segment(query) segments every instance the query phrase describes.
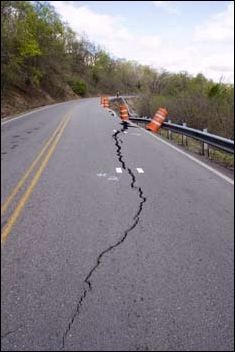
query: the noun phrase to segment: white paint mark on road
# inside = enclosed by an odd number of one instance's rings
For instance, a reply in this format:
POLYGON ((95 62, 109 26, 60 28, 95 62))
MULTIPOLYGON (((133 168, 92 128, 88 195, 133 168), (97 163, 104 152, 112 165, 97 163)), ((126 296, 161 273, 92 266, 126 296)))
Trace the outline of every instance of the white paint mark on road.
POLYGON ((108 180, 117 181, 119 181, 118 177, 114 176, 110 176, 106 179, 108 180))
POLYGON ((122 169, 120 168, 116 168, 116 172, 118 173, 122 173, 122 169))
POLYGON ((107 180, 115 181, 119 181, 118 177, 117 177, 114 175, 110 175, 107 173, 97 173, 98 178, 99 177, 103 177, 107 178, 107 180))
POLYGON ((139 172, 137 173, 144 173, 144 170, 141 168, 137 168, 135 169, 139 172))
POLYGON ((107 175, 107 173, 98 173, 97 176, 100 177, 106 177, 107 175))

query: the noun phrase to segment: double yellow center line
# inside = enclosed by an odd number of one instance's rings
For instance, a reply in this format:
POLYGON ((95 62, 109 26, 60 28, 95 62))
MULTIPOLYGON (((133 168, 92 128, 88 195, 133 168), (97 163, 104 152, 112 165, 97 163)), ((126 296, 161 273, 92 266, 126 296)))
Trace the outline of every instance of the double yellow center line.
POLYGON ((6 224, 3 229, 1 236, 1 245, 5 245, 4 244, 7 238, 18 218, 27 201, 30 196, 40 177, 55 149, 69 120, 71 115, 66 115, 46 143, 30 166, 23 176, 21 178, 11 193, 5 201, 1 207, 1 217, 3 215, 12 203, 20 190, 23 186, 34 169, 39 162, 43 155, 46 154, 44 158, 41 162, 39 167, 26 190, 22 196, 14 210, 8 219, 6 224))

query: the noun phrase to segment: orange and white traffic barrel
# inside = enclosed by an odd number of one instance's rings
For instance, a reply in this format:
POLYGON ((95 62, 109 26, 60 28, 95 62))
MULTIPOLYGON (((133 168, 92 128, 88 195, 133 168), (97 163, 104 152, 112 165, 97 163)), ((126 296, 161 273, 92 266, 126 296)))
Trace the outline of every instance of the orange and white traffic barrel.
POLYGON ((157 133, 165 119, 168 114, 167 110, 164 108, 159 108, 150 122, 150 123, 146 125, 146 129, 151 131, 157 133))
POLYGON ((105 108, 109 108, 109 100, 107 96, 102 96, 101 99, 101 105, 105 108))
POLYGON ((120 106, 120 117, 122 121, 127 121, 129 120, 127 107, 125 106, 127 105, 123 104, 121 105, 120 106))
POLYGON ((104 104, 104 98, 105 97, 101 96, 100 100, 102 107, 104 104))
POLYGON ((109 101, 108 97, 105 96, 103 99, 103 107, 105 108, 109 108, 109 101))

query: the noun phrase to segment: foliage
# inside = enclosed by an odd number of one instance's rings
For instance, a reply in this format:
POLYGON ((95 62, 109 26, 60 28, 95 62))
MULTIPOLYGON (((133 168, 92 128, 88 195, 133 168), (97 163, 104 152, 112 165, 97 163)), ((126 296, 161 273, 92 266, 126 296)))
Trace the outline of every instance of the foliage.
POLYGON ((83 97, 86 95, 87 91, 87 86, 85 82, 80 80, 73 80, 68 82, 72 89, 74 93, 83 97))

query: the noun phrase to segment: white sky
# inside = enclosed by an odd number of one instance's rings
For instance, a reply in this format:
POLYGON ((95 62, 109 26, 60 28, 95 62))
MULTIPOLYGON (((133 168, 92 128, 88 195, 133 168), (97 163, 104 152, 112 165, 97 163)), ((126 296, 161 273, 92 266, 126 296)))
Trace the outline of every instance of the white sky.
POLYGON ((216 82, 229 83, 234 84, 234 1, 49 1, 54 7, 57 13, 61 15, 61 19, 65 22, 79 35, 84 35, 91 42, 107 51, 113 58, 124 58, 129 61, 133 60, 141 64, 150 66, 160 71, 164 70, 175 73, 184 71, 193 76, 199 73, 216 82))

